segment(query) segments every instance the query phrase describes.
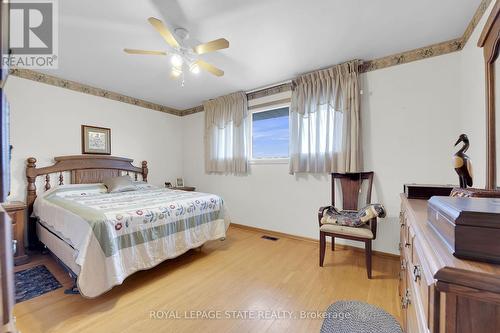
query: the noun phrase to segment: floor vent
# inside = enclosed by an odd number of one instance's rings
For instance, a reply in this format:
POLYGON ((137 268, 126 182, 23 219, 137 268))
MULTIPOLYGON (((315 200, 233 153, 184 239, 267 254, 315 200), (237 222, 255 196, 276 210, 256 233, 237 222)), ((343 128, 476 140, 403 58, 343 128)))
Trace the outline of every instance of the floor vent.
POLYGON ((268 240, 275 241, 279 240, 279 238, 271 236, 265 235, 264 234, 261 238, 268 240))

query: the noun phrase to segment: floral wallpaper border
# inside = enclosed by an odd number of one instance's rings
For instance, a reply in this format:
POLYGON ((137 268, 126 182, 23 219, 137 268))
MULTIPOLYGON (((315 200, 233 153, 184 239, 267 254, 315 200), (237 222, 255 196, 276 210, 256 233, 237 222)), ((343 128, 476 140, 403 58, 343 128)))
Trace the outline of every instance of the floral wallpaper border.
POLYGON ((372 60, 365 61, 359 71, 363 73, 377 70, 393 66, 404 64, 415 61, 422 60, 427 58, 434 57, 454 52, 459 51, 463 48, 463 38, 458 38, 456 39, 420 48, 372 60))
POLYGON ((180 116, 182 111, 165 106, 121 94, 107 90, 60 78, 55 76, 26 69, 11 69, 10 74, 18 77, 35 81, 83 93, 110 99, 113 100, 138 106, 144 108, 180 116))

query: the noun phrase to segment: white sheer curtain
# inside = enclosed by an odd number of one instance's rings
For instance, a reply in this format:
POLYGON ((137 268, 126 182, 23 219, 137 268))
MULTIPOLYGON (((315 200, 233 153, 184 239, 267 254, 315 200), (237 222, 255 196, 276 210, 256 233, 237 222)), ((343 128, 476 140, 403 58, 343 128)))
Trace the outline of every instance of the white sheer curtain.
POLYGON ((290 115, 290 173, 303 172, 320 173, 343 172, 353 172, 360 171, 361 167, 359 95, 358 69, 360 62, 355 60, 326 69, 301 76, 293 81, 293 85, 290 115))
POLYGON ((242 174, 247 173, 248 158, 247 139, 246 135, 247 127, 247 116, 248 110, 246 93, 242 92, 235 93, 204 102, 205 118, 205 167, 207 173, 227 173, 242 174))

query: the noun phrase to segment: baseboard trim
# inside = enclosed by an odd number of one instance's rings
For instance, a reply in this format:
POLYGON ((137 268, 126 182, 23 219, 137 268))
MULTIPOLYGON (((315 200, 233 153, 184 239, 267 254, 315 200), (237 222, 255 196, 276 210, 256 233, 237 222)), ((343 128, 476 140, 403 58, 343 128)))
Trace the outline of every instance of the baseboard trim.
MULTIPOLYGON (((254 227, 235 223, 231 223, 230 226, 236 228, 257 233, 269 235, 282 238, 286 238, 301 241, 309 242, 319 244, 319 240, 307 237, 289 234, 271 230, 254 227)), ((400 261, 400 256, 395 254, 379 251, 372 251, 373 255, 384 258, 389 259, 396 260, 400 261)), ((356 247, 351 245, 341 244, 335 243, 335 247, 344 250, 351 250, 364 253, 364 249, 356 247)), ((329 241, 326 242, 330 243, 329 241)))

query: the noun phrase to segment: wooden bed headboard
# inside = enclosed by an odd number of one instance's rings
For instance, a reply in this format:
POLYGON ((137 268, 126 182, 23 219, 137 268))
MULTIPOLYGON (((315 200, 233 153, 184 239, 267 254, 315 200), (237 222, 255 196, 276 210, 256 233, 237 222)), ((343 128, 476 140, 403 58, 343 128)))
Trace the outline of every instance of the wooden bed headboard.
POLYGON ((54 158, 55 163, 50 166, 39 168, 36 167, 37 160, 33 157, 27 158, 26 174, 28 183, 27 186, 27 196, 28 216, 31 215, 34 202, 37 196, 35 183, 37 177, 45 175, 45 190, 51 189, 50 178, 51 174, 58 174, 58 184, 63 186, 64 182, 63 172, 70 172, 71 177, 70 184, 78 184, 101 183, 104 178, 118 176, 123 172, 134 174, 134 179, 138 181, 138 174, 140 174, 143 181, 147 182, 148 168, 147 161, 143 161, 141 167, 137 167, 132 164, 133 160, 128 158, 110 156, 94 155, 74 155, 70 156, 60 156, 54 158))

